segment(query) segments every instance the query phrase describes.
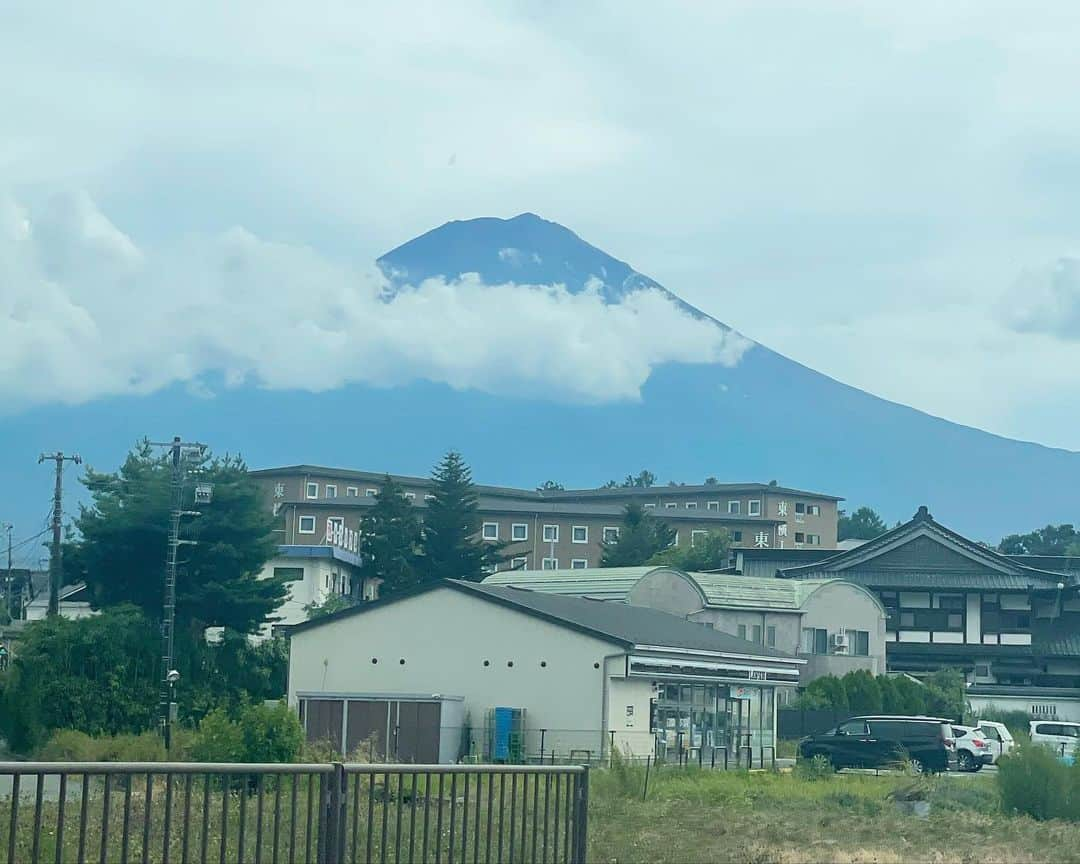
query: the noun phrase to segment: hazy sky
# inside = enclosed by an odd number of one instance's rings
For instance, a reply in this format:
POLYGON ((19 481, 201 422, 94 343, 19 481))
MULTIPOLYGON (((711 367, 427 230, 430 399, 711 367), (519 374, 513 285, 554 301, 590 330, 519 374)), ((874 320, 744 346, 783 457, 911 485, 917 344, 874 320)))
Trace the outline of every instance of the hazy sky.
MULTIPOLYGON (((0 241, 15 242, 26 225, 40 226, 32 260, 0 267, 0 306, 10 327, 61 307, 73 315, 55 350, 74 332, 131 328, 123 309, 161 307, 164 291, 182 291, 192 250, 232 243, 288 252, 272 291, 289 293, 283 274, 294 274, 299 295, 311 280, 332 287, 391 247, 450 219, 533 211, 562 224, 744 333, 812 367, 880 395, 995 432, 1080 449, 1080 263, 1069 256, 1080 253, 1080 6, 1070 3, 647 3, 293 2, 81 3, 9 0, 0 7, 0 241), (71 221, 98 269, 83 282, 86 248, 71 249, 71 221), (125 281, 130 266, 154 269, 153 278, 125 281), (78 285, 51 297, 55 284, 78 285)), ((43 337, 24 326, 7 343, 6 366, 20 368, 43 337)), ((154 373, 130 358, 116 367, 115 344, 100 367, 142 377, 133 386, 153 386, 154 373)), ((177 333, 205 340, 204 317, 188 316, 177 333)), ((242 300, 277 309, 249 278, 242 300)), ((70 386, 93 397, 97 368, 70 386)), ((656 345, 650 362, 681 356, 656 345)))

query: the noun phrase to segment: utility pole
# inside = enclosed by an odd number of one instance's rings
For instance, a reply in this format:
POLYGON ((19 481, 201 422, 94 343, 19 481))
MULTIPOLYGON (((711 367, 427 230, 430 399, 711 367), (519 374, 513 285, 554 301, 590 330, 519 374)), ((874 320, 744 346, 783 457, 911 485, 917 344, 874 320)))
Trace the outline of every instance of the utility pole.
POLYGON ((167 753, 171 745, 171 730, 173 697, 175 685, 180 675, 173 667, 177 568, 179 546, 195 542, 181 540, 179 536, 181 520, 184 515, 199 515, 194 511, 184 511, 183 506, 183 484, 185 476, 185 458, 189 455, 202 455, 206 450, 206 445, 196 442, 183 442, 178 435, 170 442, 154 442, 154 446, 167 447, 169 451, 171 470, 171 496, 170 519, 163 601, 163 614, 161 627, 162 645, 162 656, 160 690, 160 722, 167 753))
POLYGON ((53 454, 42 453, 39 457, 39 464, 49 460, 55 462, 55 481, 52 526, 52 542, 50 558, 50 583, 47 616, 56 616, 59 612, 59 596, 62 574, 61 570, 62 560, 61 534, 62 520, 62 483, 64 462, 69 461, 75 464, 81 464, 82 460, 78 455, 66 456, 61 450, 53 454))
POLYGON ((12 537, 13 525, 7 523, 6 527, 7 533, 7 566, 6 589, 5 594, 8 614, 11 618, 11 595, 12 573, 12 537))

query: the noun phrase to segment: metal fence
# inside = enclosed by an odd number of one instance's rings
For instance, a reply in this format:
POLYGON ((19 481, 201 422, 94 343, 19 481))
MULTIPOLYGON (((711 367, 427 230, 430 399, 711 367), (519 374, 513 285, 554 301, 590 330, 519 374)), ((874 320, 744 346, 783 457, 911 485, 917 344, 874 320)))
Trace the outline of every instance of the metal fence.
POLYGON ((86 763, 0 762, 0 856, 10 864, 49 862, 148 862, 271 864, 305 862, 428 862, 506 864, 514 862, 584 862, 587 837, 588 767, 576 766, 312 764, 86 763))

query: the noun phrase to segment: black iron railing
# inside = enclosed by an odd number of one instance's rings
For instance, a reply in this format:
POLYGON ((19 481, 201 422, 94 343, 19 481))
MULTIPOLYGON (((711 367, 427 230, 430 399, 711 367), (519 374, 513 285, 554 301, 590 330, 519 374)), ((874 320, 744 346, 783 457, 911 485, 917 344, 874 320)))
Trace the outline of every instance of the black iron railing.
POLYGON ((159 862, 165 864, 337 862, 486 862, 584 862, 587 837, 588 767, 576 766, 305 764, 115 763, 7 763, 0 763, 0 857, 12 864, 47 862, 159 862))

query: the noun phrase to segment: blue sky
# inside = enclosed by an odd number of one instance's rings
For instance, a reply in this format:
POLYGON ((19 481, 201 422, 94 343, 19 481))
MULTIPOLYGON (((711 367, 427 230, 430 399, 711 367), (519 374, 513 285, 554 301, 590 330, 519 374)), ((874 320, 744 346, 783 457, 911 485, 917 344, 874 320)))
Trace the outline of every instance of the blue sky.
MULTIPOLYGON (((847 383, 939 415, 1007 435, 1080 450, 1080 268, 1075 264, 1080 218, 1080 114, 1073 109, 1080 72, 1080 8, 1073 4, 915 3, 575 3, 288 3, 76 4, 14 0, 0 7, 0 68, 7 83, 0 120, 0 337, 6 411, 154 389, 217 369, 231 379, 286 386, 305 371, 267 360, 315 297, 326 311, 372 281, 371 259, 411 237, 450 219, 533 211, 561 223, 746 335, 847 383), (226 298, 230 314, 215 322, 211 311, 226 298)), ((366 364, 379 348, 420 376, 489 388, 481 373, 503 354, 480 354, 463 374, 458 358, 402 345, 403 321, 375 321, 385 338, 369 354, 341 353, 312 326, 322 368, 366 364)), ((438 307, 439 314, 471 315, 496 333, 513 305, 485 303, 480 285, 471 305, 438 307)), ((650 363, 673 359, 660 344, 645 359, 604 351, 625 367, 630 396, 650 363)), ((568 373, 538 357, 506 375, 565 381, 568 373)), ((638 326, 603 317, 604 346, 634 344, 638 326)), ((703 356, 724 350, 691 329, 664 331, 703 356)), ((554 303, 538 311, 559 326, 581 310, 554 303)), ((362 307, 351 323, 358 335, 373 330, 362 307)))

